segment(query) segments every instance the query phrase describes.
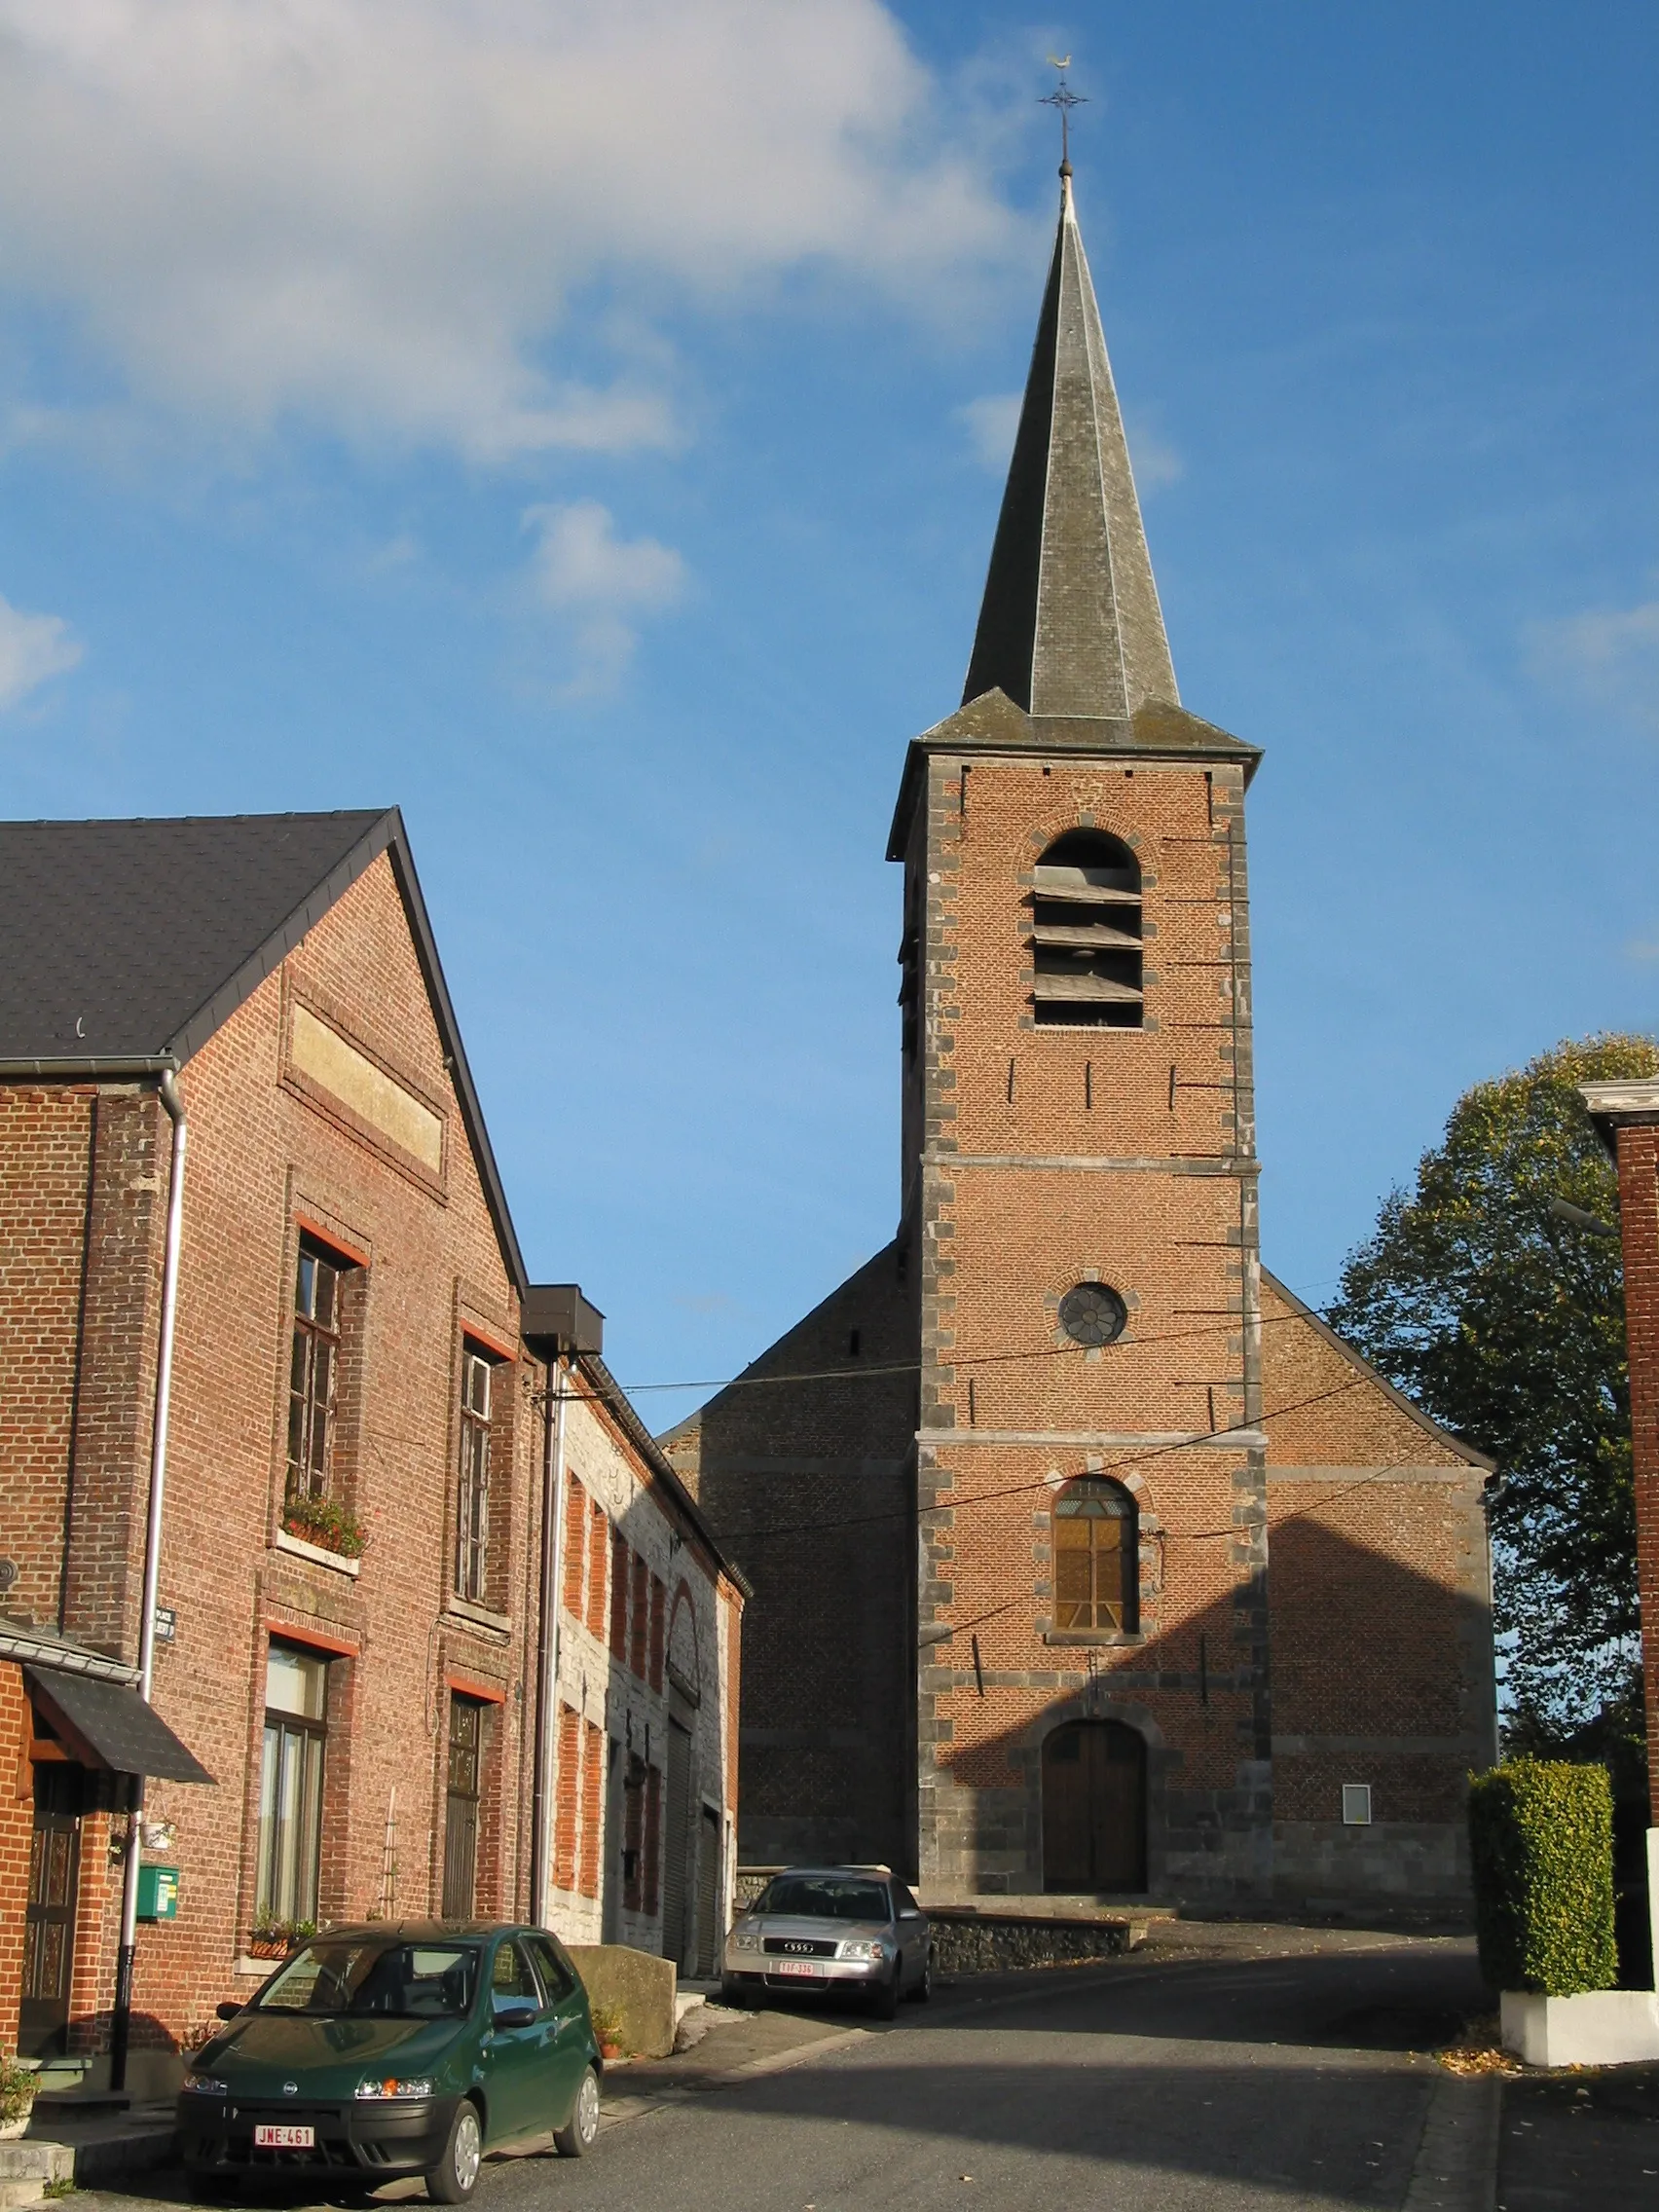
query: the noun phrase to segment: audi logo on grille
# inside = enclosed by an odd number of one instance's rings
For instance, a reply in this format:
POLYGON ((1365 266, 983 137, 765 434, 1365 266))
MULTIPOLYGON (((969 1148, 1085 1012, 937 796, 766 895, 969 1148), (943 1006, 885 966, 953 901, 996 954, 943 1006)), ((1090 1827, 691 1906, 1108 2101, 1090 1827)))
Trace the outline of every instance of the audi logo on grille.
POLYGON ((800 1940, 788 1940, 785 1945, 786 1951, 794 1954, 811 1955, 814 1947, 811 1942, 800 1940))

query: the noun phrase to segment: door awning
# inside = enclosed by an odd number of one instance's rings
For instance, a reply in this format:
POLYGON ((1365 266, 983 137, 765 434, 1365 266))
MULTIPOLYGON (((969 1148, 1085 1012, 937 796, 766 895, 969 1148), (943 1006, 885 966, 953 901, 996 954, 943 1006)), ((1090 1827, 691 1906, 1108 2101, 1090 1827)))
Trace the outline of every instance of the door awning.
POLYGON ((72 1755, 84 1765, 127 1774, 197 1784, 211 1784, 214 1780, 155 1712, 129 1685, 48 1667, 25 1666, 25 1678, 42 1714, 72 1755))

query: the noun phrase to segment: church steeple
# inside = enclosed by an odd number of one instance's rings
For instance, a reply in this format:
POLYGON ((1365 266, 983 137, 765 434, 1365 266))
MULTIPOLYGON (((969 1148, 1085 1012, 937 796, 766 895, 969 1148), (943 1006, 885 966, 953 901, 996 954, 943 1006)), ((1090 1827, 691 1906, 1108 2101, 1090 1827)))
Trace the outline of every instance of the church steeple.
POLYGON ((1034 717, 1126 719, 1151 701, 1179 701, 1096 301, 1075 213, 1070 164, 1062 164, 1059 224, 963 701, 998 687, 1034 717))

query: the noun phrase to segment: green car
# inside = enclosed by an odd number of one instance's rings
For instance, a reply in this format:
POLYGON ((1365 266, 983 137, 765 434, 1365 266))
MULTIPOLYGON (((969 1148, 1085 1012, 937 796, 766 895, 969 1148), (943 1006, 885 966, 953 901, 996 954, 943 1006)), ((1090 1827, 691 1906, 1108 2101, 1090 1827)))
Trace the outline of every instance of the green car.
POLYGON ((602 2064, 583 1985, 566 1951, 546 1930, 491 1923, 377 1924, 331 1929, 289 1956, 246 2007, 220 2006, 227 2028, 193 2055, 177 2107, 182 2160, 199 2194, 209 2194, 246 2175, 337 2176, 369 2187, 418 2173, 434 2202, 460 2204, 473 2194, 485 2150, 550 2131, 561 2155, 580 2156, 592 2146, 598 2130, 602 2064))

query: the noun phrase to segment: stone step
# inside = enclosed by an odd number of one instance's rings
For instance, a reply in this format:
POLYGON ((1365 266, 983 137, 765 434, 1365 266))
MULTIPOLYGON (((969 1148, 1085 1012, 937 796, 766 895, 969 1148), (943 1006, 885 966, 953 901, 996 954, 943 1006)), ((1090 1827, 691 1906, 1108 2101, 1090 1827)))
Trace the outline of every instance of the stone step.
POLYGON ((0 2208, 19 2207, 44 2201, 47 2184, 42 2178, 0 2180, 0 2208))
POLYGON ((0 2143, 0 2182, 68 2182, 74 2178, 75 2160, 73 2149, 60 2141, 25 2138, 0 2143))

